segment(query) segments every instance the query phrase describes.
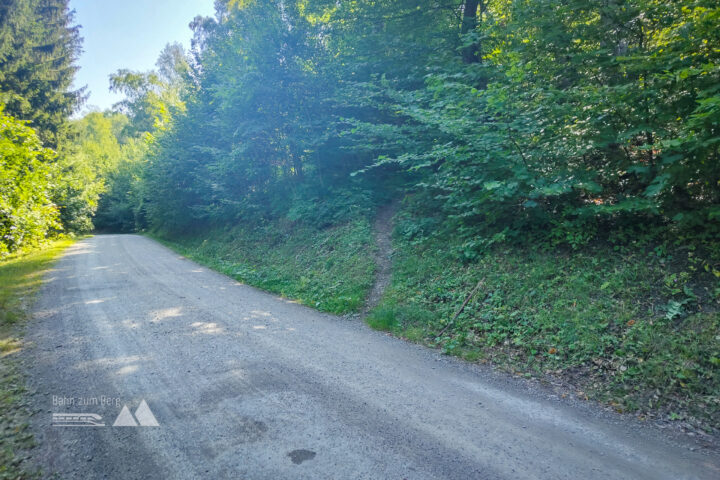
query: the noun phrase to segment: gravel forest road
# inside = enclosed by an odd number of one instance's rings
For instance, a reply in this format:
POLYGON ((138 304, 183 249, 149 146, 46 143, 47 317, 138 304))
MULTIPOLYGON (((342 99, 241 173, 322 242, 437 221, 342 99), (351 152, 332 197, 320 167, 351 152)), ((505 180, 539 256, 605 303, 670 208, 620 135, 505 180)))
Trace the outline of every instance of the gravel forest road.
POLYGON ((589 405, 558 398, 537 386, 371 330, 360 321, 324 314, 244 285, 193 263, 148 238, 135 235, 99 235, 74 244, 48 275, 37 302, 27 337, 33 344, 24 354, 35 413, 31 425, 39 445, 32 455, 49 478, 169 479, 224 478, 243 479, 703 479, 720 479, 720 459, 717 452, 686 439, 670 438, 657 429, 589 405), (141 426, 112 426, 125 406, 129 408, 118 421, 141 426), (63 413, 92 414, 100 417, 58 416, 63 413), (143 399, 149 408, 136 412, 143 399), (105 426, 61 426, 94 423, 105 426))

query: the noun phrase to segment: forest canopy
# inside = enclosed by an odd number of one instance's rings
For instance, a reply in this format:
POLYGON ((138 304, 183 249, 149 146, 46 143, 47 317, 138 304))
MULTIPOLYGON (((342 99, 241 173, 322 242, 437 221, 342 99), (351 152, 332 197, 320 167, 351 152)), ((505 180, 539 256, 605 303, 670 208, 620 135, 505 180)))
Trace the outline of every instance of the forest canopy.
POLYGON ((411 1, 247 0, 217 1, 215 18, 198 17, 190 24, 195 36, 188 52, 178 44, 167 45, 154 72, 119 71, 110 78, 111 89, 126 95, 113 111, 92 113, 81 120, 69 121, 83 94, 69 89, 80 40, 65 0, 13 0, 0 8, 0 98, 7 116, 35 130, 43 147, 56 151, 38 161, 61 172, 47 195, 37 200, 48 213, 55 208, 65 229, 80 231, 92 228, 123 231, 150 229, 175 234, 215 225, 283 219, 321 227, 342 222, 395 198, 405 198, 421 223, 449 229, 467 240, 463 254, 471 258, 491 243, 535 239, 576 247, 617 229, 665 229, 705 238, 717 236, 720 223, 720 47, 720 7, 711 0, 654 1, 464 0, 411 1))
POLYGON ((653 2, 561 1, 408 1, 339 2, 309 1, 218 2, 216 19, 198 18, 193 24, 195 40, 186 62, 170 62, 172 82, 164 80, 178 95, 163 103, 155 88, 138 87, 128 108, 132 119, 155 115, 154 141, 146 168, 144 209, 149 227, 177 233, 200 225, 279 218, 322 224, 335 223, 393 197, 411 195, 430 212, 468 237, 472 248, 494 241, 547 233, 560 243, 583 244, 602 231, 627 224, 670 227, 705 234, 718 232, 720 167, 718 156, 720 101, 718 6, 712 1, 653 2), (155 100, 169 108, 153 107, 155 100))

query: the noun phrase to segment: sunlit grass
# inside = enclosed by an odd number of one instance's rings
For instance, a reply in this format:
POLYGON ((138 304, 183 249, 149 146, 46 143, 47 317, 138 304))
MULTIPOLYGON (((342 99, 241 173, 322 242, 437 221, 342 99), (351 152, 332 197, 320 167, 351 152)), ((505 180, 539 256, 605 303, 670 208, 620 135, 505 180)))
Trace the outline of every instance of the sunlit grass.
POLYGON ((20 340, 16 338, 6 336, 0 340, 0 358, 4 357, 10 354, 18 352, 21 348, 22 344, 20 340))
POLYGON ((3 334, 1 339, 6 341, 7 328, 15 324, 24 317, 23 306, 27 304, 42 282, 44 274, 54 260, 75 240, 69 239, 62 239, 49 243, 45 248, 24 253, 14 254, 0 260, 0 330, 3 334))
POLYGON ((371 287, 375 268, 373 256, 373 242, 370 225, 367 220, 361 219, 347 224, 325 229, 295 228, 290 231, 284 231, 277 225, 269 225, 262 229, 250 229, 238 228, 228 231, 220 229, 193 236, 159 240, 185 256, 247 284, 287 297, 323 311, 340 314, 358 311, 362 306, 371 287))

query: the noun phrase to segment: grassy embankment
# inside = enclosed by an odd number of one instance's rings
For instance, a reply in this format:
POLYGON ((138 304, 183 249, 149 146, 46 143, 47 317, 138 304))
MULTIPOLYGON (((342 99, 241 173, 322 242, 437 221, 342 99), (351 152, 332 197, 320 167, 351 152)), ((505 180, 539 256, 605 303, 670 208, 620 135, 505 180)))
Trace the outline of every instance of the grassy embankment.
POLYGON ((619 411, 634 411, 641 415, 656 415, 713 430, 720 426, 720 249, 684 245, 667 247, 638 243, 621 246, 599 244, 576 251, 536 248, 498 247, 472 264, 463 264, 452 252, 456 246, 446 240, 411 241, 397 233, 402 230, 402 219, 394 237, 396 250, 392 282, 382 302, 367 319, 372 328, 389 331, 410 340, 436 346, 471 361, 490 362, 516 374, 542 378, 552 374, 573 386, 582 397, 589 396, 612 406, 619 411), (453 323, 453 319, 476 285, 480 285, 453 323))
MULTIPOLYGON (((720 418, 720 283, 720 251, 689 246, 662 247, 636 244, 621 246, 602 244, 575 251, 500 247, 471 264, 460 262, 451 241, 430 238, 419 242, 396 234, 392 283, 380 305, 367 318, 371 326, 470 360, 492 363, 514 373, 542 378, 551 375, 564 379, 582 395, 603 401, 621 411, 635 411, 643 415, 655 415, 707 428, 718 427, 720 418), (448 325, 477 283, 482 283, 459 316, 448 325)), ((270 227, 245 231, 241 228, 219 230, 166 242, 179 252, 243 282, 292 298, 324 311, 339 313, 358 311, 372 283, 372 233, 366 220, 325 230, 270 227)))
POLYGON ((61 254, 74 240, 64 239, 52 242, 39 250, 12 255, 0 260, 0 411, 0 446, 0 479, 36 478, 38 474, 27 470, 24 462, 28 451, 33 445, 33 439, 28 427, 29 412, 26 403, 24 382, 15 357, 23 347, 22 332, 27 315, 27 307, 42 282, 44 274, 61 254))
POLYGON ((159 240, 180 253, 242 282, 290 298, 323 311, 340 314, 356 311, 361 307, 372 284, 375 267, 373 260, 372 232, 368 221, 363 219, 344 225, 322 230, 305 227, 290 229, 273 225, 247 230, 241 227, 230 229, 218 229, 185 237, 159 240))

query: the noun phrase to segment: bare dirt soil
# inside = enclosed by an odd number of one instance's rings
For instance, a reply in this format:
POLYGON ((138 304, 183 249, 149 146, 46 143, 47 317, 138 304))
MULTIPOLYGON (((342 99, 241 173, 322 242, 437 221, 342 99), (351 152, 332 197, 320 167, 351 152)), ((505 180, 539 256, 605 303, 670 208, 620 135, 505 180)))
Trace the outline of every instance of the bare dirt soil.
POLYGON ((392 244, 393 218, 398 209, 399 203, 394 202, 381 208, 377 214, 373 226, 374 237, 376 246, 375 260, 376 268, 375 279, 372 287, 367 299, 363 312, 363 316, 379 304, 384 292, 389 285, 391 280, 392 256, 393 249, 392 244))

